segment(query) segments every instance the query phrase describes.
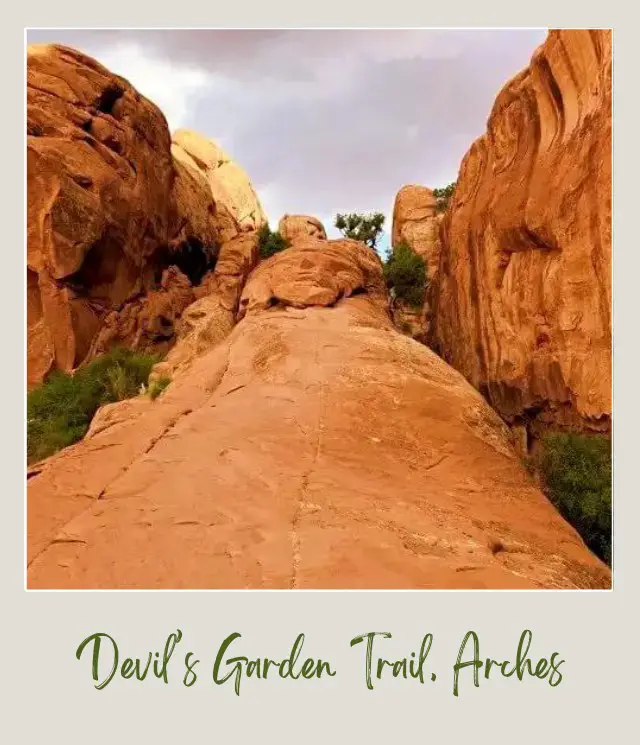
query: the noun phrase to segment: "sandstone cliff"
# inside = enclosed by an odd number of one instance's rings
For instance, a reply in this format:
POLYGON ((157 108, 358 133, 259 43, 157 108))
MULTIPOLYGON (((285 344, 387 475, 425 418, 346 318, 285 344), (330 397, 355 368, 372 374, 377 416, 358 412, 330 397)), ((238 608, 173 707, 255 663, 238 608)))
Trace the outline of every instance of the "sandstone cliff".
POLYGON ((380 261, 372 251, 355 241, 325 241, 310 237, 262 263, 250 276, 240 299, 239 321, 228 337, 178 370, 170 387, 154 402, 143 396, 101 409, 85 439, 32 469, 28 483, 28 586, 32 588, 450 588, 605 587, 611 575, 532 483, 509 445, 505 425, 473 388, 429 349, 397 333, 388 319, 380 261))
POLYGON ((511 80, 498 95, 487 124, 487 133, 475 142, 462 162, 454 196, 444 219, 437 279, 431 295, 434 304, 431 334, 433 347, 481 391, 506 420, 527 428, 532 436, 547 426, 608 431, 611 412, 611 37, 609 31, 552 31, 543 45, 536 51, 528 68, 511 80))
MULTIPOLYGON (((70 370, 114 343, 164 350, 173 344, 174 327, 183 309, 195 299, 192 290, 215 263, 220 244, 238 235, 242 228, 204 174, 172 156, 171 140, 164 116, 157 107, 138 93, 128 82, 76 50, 56 45, 33 45, 27 52, 27 119, 28 227, 27 267, 28 387, 38 384, 52 369, 70 370)), ((238 167, 227 163, 225 173, 237 174, 238 167)))

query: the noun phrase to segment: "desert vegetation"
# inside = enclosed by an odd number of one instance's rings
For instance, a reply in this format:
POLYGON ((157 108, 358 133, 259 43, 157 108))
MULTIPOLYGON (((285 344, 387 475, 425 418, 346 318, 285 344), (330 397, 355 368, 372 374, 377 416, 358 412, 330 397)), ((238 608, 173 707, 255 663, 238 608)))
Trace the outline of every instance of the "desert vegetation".
POLYGON ((154 380, 149 384, 147 392, 150 398, 154 400, 170 385, 171 379, 167 376, 164 375, 154 380))
POLYGON ((286 239, 277 231, 271 231, 269 225, 265 224, 260 230, 258 236, 258 246, 260 259, 266 259, 284 250, 290 246, 290 242, 286 239))
POLYGON ((433 193, 436 199, 437 208, 438 212, 444 212, 447 208, 455 190, 456 183, 453 182, 444 187, 433 189, 433 193))
POLYGON ((354 213, 345 214, 337 213, 335 220, 334 225, 342 234, 346 238, 363 242, 375 251, 378 246, 379 241, 382 234, 385 218, 383 214, 379 212, 369 213, 370 214, 354 213))
POLYGON ((578 531, 591 550, 608 564, 611 564, 612 536, 612 485, 611 440, 607 436, 570 433, 556 433, 545 436, 535 464, 539 471, 545 492, 560 512, 578 531))
POLYGON ((405 243, 400 243, 391 251, 387 255, 384 265, 384 277, 388 288, 394 291, 396 299, 402 300, 416 309, 422 305, 427 284, 427 271, 424 261, 405 243))
MULTIPOLYGON (((29 462, 38 461, 79 440, 86 434, 93 416, 100 406, 135 396, 147 384, 152 367, 159 360, 158 356, 117 348, 81 367, 72 374, 55 370, 46 381, 27 394, 27 454, 29 462)), ((153 398, 162 391, 159 381, 150 387, 157 391, 153 398)))

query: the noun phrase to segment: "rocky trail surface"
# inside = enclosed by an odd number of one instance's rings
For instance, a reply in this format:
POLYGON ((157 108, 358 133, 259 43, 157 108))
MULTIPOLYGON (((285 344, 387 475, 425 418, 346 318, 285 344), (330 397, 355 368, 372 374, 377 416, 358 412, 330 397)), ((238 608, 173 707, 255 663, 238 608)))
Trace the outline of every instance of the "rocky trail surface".
POLYGON ((310 237, 260 265, 249 278, 240 302, 242 319, 223 342, 192 360, 155 402, 144 396, 103 408, 85 439, 32 469, 29 480, 28 523, 28 587, 33 588, 563 588, 608 586, 611 576, 530 480, 510 445, 507 428, 475 389, 430 350, 396 331, 388 317, 379 259, 367 248, 353 241, 326 241, 310 237))

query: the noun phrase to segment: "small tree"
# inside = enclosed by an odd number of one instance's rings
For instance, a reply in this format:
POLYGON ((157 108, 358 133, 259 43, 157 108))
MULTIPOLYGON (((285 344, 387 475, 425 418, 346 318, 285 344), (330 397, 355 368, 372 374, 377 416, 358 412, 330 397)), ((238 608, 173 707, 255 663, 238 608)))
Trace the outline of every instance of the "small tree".
POLYGON ((269 225, 265 223, 259 232, 258 236, 259 240, 258 245, 260 259, 266 259, 282 251, 290 246, 290 242, 286 239, 278 232, 271 232, 269 225))
POLYGON ((383 213, 375 212, 376 213, 362 214, 355 213, 345 214, 337 214, 335 221, 335 227, 340 230, 344 237, 363 242, 371 248, 375 250, 379 239, 383 231, 383 226, 385 219, 383 213))
POLYGON ((433 193, 436 198, 437 210, 439 212, 444 212, 447 208, 455 190, 456 182, 453 182, 442 188, 437 188, 433 190, 433 193))
POLYGON ((427 283, 427 273, 424 261, 405 243, 400 243, 391 251, 387 255, 384 266, 384 277, 388 288, 392 288, 397 299, 403 300, 413 307, 418 307, 422 305, 427 283))

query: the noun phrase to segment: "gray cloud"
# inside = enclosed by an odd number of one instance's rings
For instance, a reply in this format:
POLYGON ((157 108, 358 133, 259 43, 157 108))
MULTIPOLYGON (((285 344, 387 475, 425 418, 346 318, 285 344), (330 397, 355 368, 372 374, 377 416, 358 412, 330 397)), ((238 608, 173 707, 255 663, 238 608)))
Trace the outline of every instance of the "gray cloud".
POLYGON ((337 211, 384 211, 388 216, 389 229, 394 195, 403 184, 420 183, 435 187, 454 181, 462 157, 474 139, 482 133, 495 96, 505 82, 527 64, 535 47, 544 40, 545 30, 502 30, 246 31, 82 31, 29 31, 28 42, 60 42, 79 48, 129 80, 163 109, 172 127, 186 126, 218 141, 248 172, 274 224, 284 212, 311 213, 328 223, 337 211))

